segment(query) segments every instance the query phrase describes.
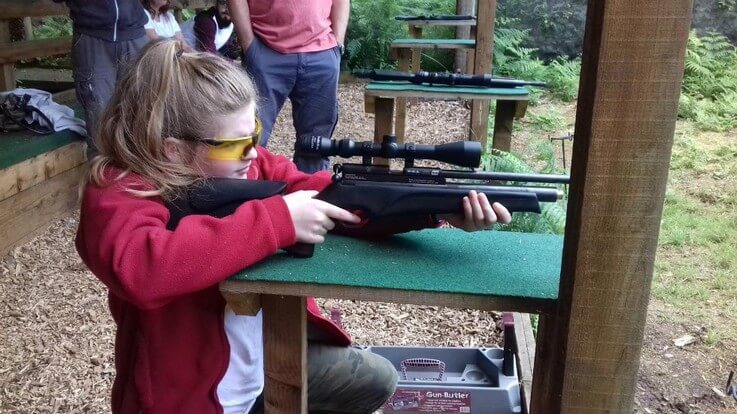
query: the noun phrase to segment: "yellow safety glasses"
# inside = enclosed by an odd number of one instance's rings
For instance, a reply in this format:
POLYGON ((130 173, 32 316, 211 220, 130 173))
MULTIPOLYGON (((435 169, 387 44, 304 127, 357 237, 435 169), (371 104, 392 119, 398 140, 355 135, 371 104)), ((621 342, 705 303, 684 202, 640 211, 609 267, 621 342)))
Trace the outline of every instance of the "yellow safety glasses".
POLYGON ((215 160, 232 161, 240 160, 254 148, 258 145, 262 132, 262 123, 257 118, 256 123, 256 130, 252 135, 246 136, 228 138, 206 139, 201 141, 209 146, 207 158, 215 160))

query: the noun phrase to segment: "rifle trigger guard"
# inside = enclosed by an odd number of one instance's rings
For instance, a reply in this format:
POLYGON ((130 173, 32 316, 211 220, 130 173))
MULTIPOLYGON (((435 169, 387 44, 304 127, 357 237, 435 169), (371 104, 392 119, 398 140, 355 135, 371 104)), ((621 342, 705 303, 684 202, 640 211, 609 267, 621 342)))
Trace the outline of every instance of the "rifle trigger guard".
POLYGON ((343 168, 341 164, 335 164, 333 168, 333 172, 334 172, 333 176, 333 180, 334 182, 338 182, 342 181, 344 175, 343 170, 343 168))

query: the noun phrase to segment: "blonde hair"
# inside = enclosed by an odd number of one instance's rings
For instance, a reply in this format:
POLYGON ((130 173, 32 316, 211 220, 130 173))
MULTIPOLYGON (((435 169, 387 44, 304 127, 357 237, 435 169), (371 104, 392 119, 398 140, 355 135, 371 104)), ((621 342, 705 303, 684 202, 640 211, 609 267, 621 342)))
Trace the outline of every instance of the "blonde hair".
POLYGON ((104 175, 109 166, 124 170, 117 180, 131 172, 141 175, 155 188, 151 192, 128 187, 129 192, 142 196, 160 196, 166 199, 175 196, 176 192, 202 178, 200 171, 192 162, 198 140, 210 138, 216 128, 215 121, 219 115, 227 115, 256 103, 257 93, 253 83, 243 69, 232 62, 213 54, 205 53, 183 53, 181 41, 165 40, 150 43, 119 81, 114 94, 102 117, 101 128, 96 136, 99 155, 92 159, 88 179, 98 185, 110 184, 104 175), (179 146, 180 161, 170 160, 165 153, 165 140, 168 136, 183 140, 179 146))

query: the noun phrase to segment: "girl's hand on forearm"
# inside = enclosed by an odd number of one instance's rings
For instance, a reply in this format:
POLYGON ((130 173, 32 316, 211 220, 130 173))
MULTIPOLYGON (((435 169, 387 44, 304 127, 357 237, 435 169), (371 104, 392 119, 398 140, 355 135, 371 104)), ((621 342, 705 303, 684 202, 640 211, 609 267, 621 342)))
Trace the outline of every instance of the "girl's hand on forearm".
POLYGON ((463 197, 463 214, 446 215, 439 217, 445 220, 451 225, 469 232, 487 229, 494 225, 496 222, 507 224, 511 221, 511 213, 501 204, 497 202, 490 204, 485 194, 471 190, 468 196, 463 197))

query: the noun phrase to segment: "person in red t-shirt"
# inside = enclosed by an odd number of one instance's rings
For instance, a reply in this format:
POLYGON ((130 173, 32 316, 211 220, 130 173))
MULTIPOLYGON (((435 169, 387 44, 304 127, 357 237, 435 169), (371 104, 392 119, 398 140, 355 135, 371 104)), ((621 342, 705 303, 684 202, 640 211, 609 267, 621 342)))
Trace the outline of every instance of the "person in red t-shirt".
MULTIPOLYGON (((218 283, 296 242, 322 243, 327 232, 341 226, 341 222, 358 223, 359 216, 312 197, 331 182, 327 171, 309 175, 298 171, 293 163, 258 146, 260 127, 256 115, 256 90, 248 76, 234 63, 211 53, 184 53, 180 41, 153 41, 124 75, 104 115, 99 142, 99 155, 92 159, 83 195, 76 247, 86 266, 109 288, 109 306, 117 327, 115 346, 116 375, 112 395, 113 413, 227 414, 257 412, 263 381, 262 316, 237 316, 219 293, 218 283), (245 202, 223 219, 205 215, 186 215, 170 230, 171 213, 167 204, 187 194, 187 188, 215 177, 287 182, 286 194, 245 202)), ((310 412, 371 413, 394 392, 398 374, 390 362, 370 352, 350 347, 350 337, 330 320, 323 318, 313 298, 308 298, 308 401, 310 412)), ((504 207, 472 192, 463 199, 465 215, 448 216, 449 222, 470 231, 488 227, 498 220, 507 223, 511 217, 504 207)), ((384 230, 385 234, 434 227, 429 217, 404 218, 384 230)))
MULTIPOLYGON (((349 0, 321 0, 299 1, 275 0, 266 1, 254 0, 228 0, 230 13, 243 51, 242 64, 255 81, 262 99, 260 110, 264 125, 264 146, 268 139, 278 114, 287 98, 291 101, 296 137, 307 135, 332 136, 338 119, 337 91, 341 58, 349 14, 349 0)), ((330 160, 311 154, 300 153, 297 148, 293 157, 297 167, 304 172, 312 172, 328 169, 330 160)))

